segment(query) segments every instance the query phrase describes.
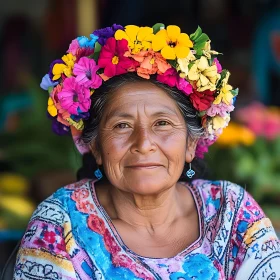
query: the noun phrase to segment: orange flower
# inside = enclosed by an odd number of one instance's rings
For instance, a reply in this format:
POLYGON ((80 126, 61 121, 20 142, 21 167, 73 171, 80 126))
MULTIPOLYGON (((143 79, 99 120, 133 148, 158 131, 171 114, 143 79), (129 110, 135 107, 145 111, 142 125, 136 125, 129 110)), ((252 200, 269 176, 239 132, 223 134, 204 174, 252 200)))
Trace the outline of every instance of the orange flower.
POLYGON ((140 65, 137 69, 137 74, 141 77, 146 79, 150 79, 150 75, 157 73, 158 74, 162 74, 172 66, 164 59, 160 53, 155 52, 151 50, 147 51, 140 51, 139 53, 135 54, 131 54, 130 52, 126 52, 124 56, 131 57, 136 61, 140 63, 140 65))

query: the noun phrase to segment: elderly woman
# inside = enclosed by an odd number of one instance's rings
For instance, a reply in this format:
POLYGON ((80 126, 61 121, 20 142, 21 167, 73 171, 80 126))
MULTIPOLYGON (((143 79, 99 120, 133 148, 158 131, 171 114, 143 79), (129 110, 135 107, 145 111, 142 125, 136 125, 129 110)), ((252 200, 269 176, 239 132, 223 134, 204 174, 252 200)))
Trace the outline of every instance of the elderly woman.
POLYGON ((210 38, 199 29, 189 36, 181 32, 180 27, 157 24, 152 27, 123 26, 118 25, 94 31, 90 38, 80 37, 72 41, 66 55, 51 64, 50 71, 43 79, 41 86, 49 92, 48 111, 53 120, 53 129, 60 134, 71 132, 77 147, 87 158, 92 157, 94 164, 85 166, 96 179, 88 178, 60 189, 39 205, 32 217, 22 241, 15 268, 14 279, 211 279, 280 279, 280 257, 279 242, 269 220, 255 201, 244 189, 232 183, 220 181, 190 180, 195 174, 199 177, 200 167, 194 165, 203 155, 228 123, 237 91, 228 84, 229 72, 222 68, 217 58, 218 53, 210 49, 210 38))

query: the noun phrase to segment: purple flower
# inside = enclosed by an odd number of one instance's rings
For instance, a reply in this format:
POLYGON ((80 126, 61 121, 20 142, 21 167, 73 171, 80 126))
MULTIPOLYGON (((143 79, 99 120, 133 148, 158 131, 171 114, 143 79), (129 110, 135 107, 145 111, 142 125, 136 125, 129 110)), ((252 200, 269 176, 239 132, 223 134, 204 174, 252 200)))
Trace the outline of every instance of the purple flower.
POLYGON ((73 74, 77 75, 76 80, 78 84, 83 85, 88 88, 88 87, 93 88, 95 89, 100 87, 102 83, 102 79, 101 78, 96 72, 99 68, 96 64, 94 60, 86 57, 81 57, 83 58, 80 58, 79 62, 74 65, 73 74))
POLYGON ((50 78, 49 74, 46 74, 42 79, 41 84, 40 82, 40 87, 45 90, 48 90, 49 87, 52 87, 57 85, 59 83, 57 82, 53 82, 50 78))
POLYGON ((217 68, 217 72, 220 73, 222 72, 222 67, 218 59, 216 58, 214 58, 213 62, 214 66, 215 64, 217 68))
POLYGON ((61 59, 57 59, 53 61, 50 65, 49 71, 48 73, 51 80, 53 81, 53 76, 54 76, 52 72, 54 65, 58 63, 60 64, 64 64, 64 61, 61 59))
POLYGON ((65 135, 69 134, 70 130, 70 127, 66 126, 58 121, 57 121, 56 117, 52 117, 47 111, 47 116, 51 121, 52 119, 52 131, 58 135, 65 135))
POLYGON ((100 29, 97 30, 92 33, 100 38, 98 38, 98 43, 103 46, 104 46, 108 38, 113 37, 116 31, 120 29, 123 30, 124 30, 124 27, 120 25, 115 24, 114 23, 112 27, 108 27, 100 29))
POLYGON ((90 94, 90 90, 82 85, 78 84, 73 76, 65 79, 63 85, 63 89, 57 94, 61 107, 67 111, 70 114, 78 115, 78 109, 83 112, 87 112, 89 110, 91 103, 90 94))

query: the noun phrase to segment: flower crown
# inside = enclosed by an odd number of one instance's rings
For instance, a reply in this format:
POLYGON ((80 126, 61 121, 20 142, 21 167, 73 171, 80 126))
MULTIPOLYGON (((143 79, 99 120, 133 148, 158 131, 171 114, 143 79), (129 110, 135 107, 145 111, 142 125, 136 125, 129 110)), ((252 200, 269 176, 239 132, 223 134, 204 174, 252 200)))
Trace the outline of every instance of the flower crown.
POLYGON ((99 29, 90 34, 90 38, 83 36, 77 38, 72 41, 66 55, 50 64, 49 73, 44 76, 41 83, 41 87, 49 92, 48 107, 48 112, 53 121, 53 130, 58 134, 65 134, 71 132, 77 147, 81 153, 87 152, 88 148, 80 138, 84 125, 84 120, 88 119, 91 102, 91 96, 97 88, 112 77, 130 72, 135 72, 144 79, 149 79, 151 75, 156 75, 156 79, 160 82, 179 89, 184 95, 188 96, 197 113, 200 118, 205 131, 203 136, 199 139, 196 151, 196 156, 201 157, 208 151, 208 146, 213 144, 224 128, 228 125, 230 118, 230 112, 234 110, 233 106, 238 89, 233 90, 228 81, 230 75, 229 71, 222 68, 217 58, 219 53, 211 49, 209 37, 198 27, 196 31, 189 36, 181 31, 178 26, 170 25, 166 27, 159 23, 152 27, 140 27, 133 25, 122 26, 115 24, 111 27, 99 29))

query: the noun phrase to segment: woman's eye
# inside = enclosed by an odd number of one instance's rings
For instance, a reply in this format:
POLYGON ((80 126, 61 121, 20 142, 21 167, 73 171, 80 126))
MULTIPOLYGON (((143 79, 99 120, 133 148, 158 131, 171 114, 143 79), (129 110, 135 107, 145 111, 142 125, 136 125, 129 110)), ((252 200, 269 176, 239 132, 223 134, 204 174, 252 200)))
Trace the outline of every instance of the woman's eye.
POLYGON ((120 123, 116 125, 115 128, 121 128, 119 129, 129 128, 129 125, 126 123, 120 123))
POLYGON ((156 124, 156 126, 165 126, 171 124, 169 122, 165 121, 158 121, 156 124))

